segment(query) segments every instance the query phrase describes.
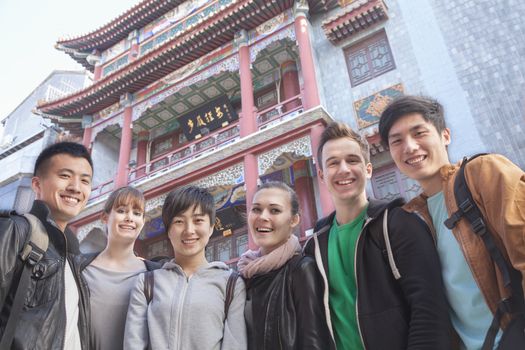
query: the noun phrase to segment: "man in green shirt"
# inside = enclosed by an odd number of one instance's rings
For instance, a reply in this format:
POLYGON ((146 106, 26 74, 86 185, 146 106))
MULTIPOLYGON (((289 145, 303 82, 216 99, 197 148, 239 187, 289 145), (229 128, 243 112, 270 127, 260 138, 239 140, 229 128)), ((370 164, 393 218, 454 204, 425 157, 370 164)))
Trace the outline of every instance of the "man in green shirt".
POLYGON ((318 175, 327 187, 335 206, 335 212, 317 222, 313 236, 306 244, 304 253, 315 258, 325 282, 325 307, 334 342, 338 350, 375 349, 379 350, 424 349, 445 349, 450 347, 449 323, 440 272, 439 262, 430 233, 424 223, 416 216, 401 209, 402 200, 387 202, 367 198, 365 187, 372 174, 368 144, 362 137, 345 124, 335 122, 328 125, 321 137, 318 153, 318 175))

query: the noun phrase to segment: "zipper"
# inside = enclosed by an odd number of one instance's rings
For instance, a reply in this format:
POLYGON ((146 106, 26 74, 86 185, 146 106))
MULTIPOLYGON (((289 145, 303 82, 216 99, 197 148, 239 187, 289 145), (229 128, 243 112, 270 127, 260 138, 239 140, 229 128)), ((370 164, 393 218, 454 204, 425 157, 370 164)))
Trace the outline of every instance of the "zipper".
POLYGON ((177 310, 177 330, 176 334, 179 339, 177 349, 183 349, 182 346, 182 315, 184 302, 186 293, 189 286, 190 280, 192 276, 188 277, 184 277, 184 283, 185 281, 179 300, 179 302, 177 310))
POLYGON ((64 330, 62 342, 62 349, 64 350, 65 348, 66 335, 66 331, 68 320, 68 316, 66 310, 66 295, 65 278, 66 268, 65 264, 68 264, 67 253, 68 242, 65 233, 60 230, 53 221, 53 226, 57 228, 62 234, 65 242, 64 249, 65 247, 64 256, 64 267, 62 275, 62 279, 63 295, 63 304, 62 302, 65 319, 65 323, 64 327, 60 327, 64 329, 64 330))
POLYGON ((354 256, 354 275, 356 286, 356 299, 355 303, 356 319, 357 326, 359 333, 360 339, 364 350, 365 349, 366 350, 366 349, 361 329, 359 321, 358 301, 359 295, 359 291, 357 275, 357 256, 359 248, 359 244, 361 241, 362 235, 364 231, 367 226, 372 220, 372 218, 368 217, 367 218, 360 232, 359 236, 357 240, 355 253, 354 256))

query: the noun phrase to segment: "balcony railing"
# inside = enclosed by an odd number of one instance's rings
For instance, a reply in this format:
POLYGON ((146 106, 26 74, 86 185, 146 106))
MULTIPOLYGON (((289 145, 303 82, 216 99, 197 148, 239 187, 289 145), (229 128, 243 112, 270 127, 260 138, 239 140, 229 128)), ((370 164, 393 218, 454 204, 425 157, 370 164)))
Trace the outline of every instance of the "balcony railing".
MULTIPOLYGON (((146 179, 168 171, 175 166, 180 166, 191 160, 195 159, 216 148, 221 147, 233 142, 239 138, 240 131, 240 127, 237 122, 219 131, 205 136, 173 151, 157 157, 142 165, 130 168, 128 174, 128 181, 131 186, 146 179)), ((257 112, 256 117, 258 129, 261 130, 285 120, 292 118, 303 111, 301 95, 300 94, 263 110, 257 112)), ((114 180, 111 179, 93 188, 90 200, 94 200, 112 191, 114 187, 114 180)))
POLYGON ((288 118, 290 118, 301 112, 302 112, 303 108, 301 98, 301 94, 297 95, 263 110, 257 112, 257 123, 259 131, 288 118))
MULTIPOLYGON (((132 185, 142 180, 166 171, 176 165, 181 165, 202 155, 203 153, 211 151, 217 147, 226 145, 234 141, 239 136, 239 127, 237 122, 217 132, 203 137, 188 144, 183 147, 153 159, 146 163, 137 167, 130 168, 128 174, 128 183, 132 185)), ((96 199, 113 190, 114 186, 114 179, 111 179, 93 188, 90 200, 96 199)))

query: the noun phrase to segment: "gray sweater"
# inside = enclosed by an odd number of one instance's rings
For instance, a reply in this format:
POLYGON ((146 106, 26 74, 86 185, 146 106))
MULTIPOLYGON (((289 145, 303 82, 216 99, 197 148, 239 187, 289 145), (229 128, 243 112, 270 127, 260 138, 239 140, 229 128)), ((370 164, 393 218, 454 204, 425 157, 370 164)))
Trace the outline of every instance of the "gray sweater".
POLYGON ((227 318, 224 322, 224 302, 226 294, 226 285, 230 272, 227 266, 221 262, 213 262, 200 267, 189 279, 184 273, 181 267, 171 260, 160 269, 154 271, 154 285, 153 298, 148 306, 144 293, 144 273, 138 276, 136 285, 132 291, 128 311, 124 340, 124 349, 145 349, 208 350, 243 350, 247 348, 246 329, 244 318, 245 290, 244 283, 241 278, 237 279, 234 297, 229 309, 227 318))

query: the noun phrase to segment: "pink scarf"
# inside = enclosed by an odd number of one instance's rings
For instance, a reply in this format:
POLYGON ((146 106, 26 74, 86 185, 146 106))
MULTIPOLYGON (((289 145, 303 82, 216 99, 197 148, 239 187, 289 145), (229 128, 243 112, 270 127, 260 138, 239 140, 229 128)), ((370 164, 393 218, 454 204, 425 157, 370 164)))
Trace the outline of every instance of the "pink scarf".
POLYGON ((281 267, 296 254, 301 252, 301 247, 297 238, 293 233, 286 242, 271 252, 263 256, 260 249, 256 250, 249 250, 242 254, 237 265, 240 273, 244 278, 250 278, 258 274, 263 274, 277 269, 281 267))

